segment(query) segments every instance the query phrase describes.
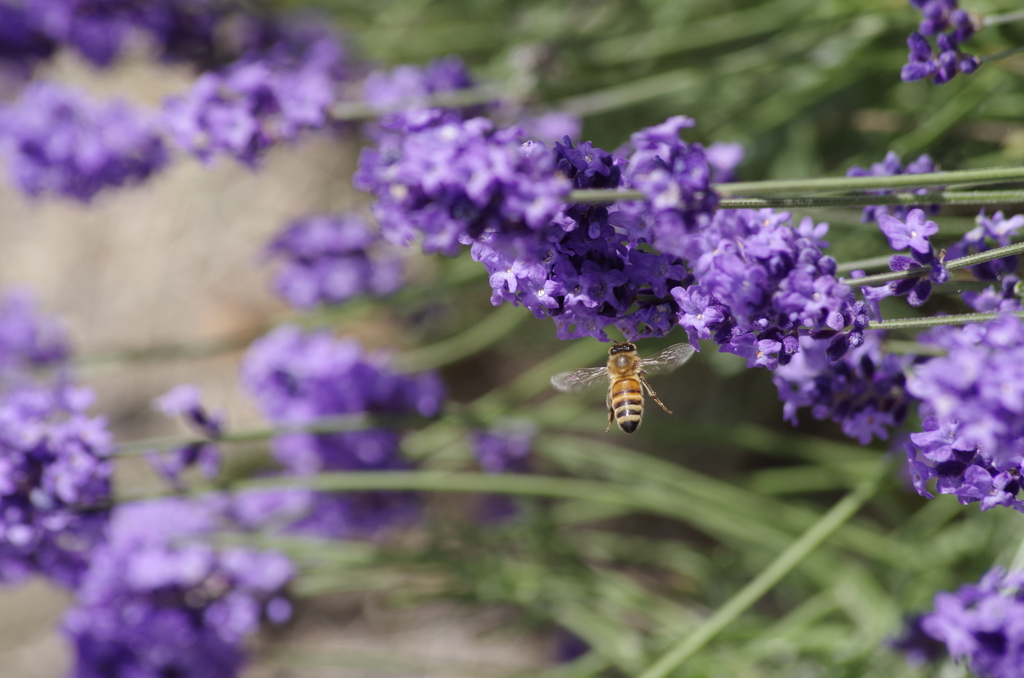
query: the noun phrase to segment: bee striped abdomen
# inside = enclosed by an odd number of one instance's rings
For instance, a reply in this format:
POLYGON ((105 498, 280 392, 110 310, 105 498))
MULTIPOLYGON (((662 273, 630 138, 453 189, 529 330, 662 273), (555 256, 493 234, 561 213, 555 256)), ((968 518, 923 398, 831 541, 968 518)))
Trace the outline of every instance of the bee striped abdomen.
POLYGON ((627 433, 632 433, 639 427, 643 412, 643 398, 639 380, 631 377, 616 379, 610 390, 611 396, 611 405, 616 421, 621 429, 627 433))

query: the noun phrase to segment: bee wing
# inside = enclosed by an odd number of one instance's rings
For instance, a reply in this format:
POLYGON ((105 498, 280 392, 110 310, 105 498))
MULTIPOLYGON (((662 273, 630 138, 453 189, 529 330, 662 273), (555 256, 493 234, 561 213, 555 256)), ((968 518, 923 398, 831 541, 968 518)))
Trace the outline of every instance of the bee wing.
POLYGON ((568 392, 577 392, 587 390, 596 386, 607 383, 608 377, 607 367, 592 367, 572 370, 555 374, 551 379, 552 386, 558 390, 568 392))
POLYGON ((642 369, 649 374, 666 373, 676 369, 688 360, 695 352, 694 348, 688 343, 681 343, 673 345, 650 357, 642 359, 642 369))

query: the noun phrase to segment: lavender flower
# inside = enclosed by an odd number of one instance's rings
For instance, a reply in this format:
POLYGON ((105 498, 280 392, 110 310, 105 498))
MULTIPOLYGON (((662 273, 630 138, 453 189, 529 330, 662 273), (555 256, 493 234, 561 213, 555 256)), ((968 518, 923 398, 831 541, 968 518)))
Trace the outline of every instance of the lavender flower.
MULTIPOLYGON (((426 106, 427 99, 438 94, 470 88, 475 84, 461 59, 456 55, 434 60, 424 67, 401 65, 389 71, 373 71, 366 78, 363 85, 363 97, 367 103, 385 110, 401 107, 404 111, 392 111, 382 117, 378 123, 385 131, 398 132, 444 123, 458 122, 481 113, 480 106, 462 110, 426 106)), ((379 136, 379 132, 371 130, 371 136, 379 136)))
POLYGON ((55 50, 55 45, 51 40, 33 27, 23 6, 0 2, 0 69, 7 71, 17 71, 22 79, 27 79, 36 64, 49 58, 55 50))
POLYGON ((532 254, 544 229, 549 226, 571 186, 567 180, 555 174, 555 158, 551 150, 536 142, 523 143, 520 128, 497 131, 489 120, 476 118, 463 122, 450 122, 380 139, 380 149, 363 149, 354 181, 356 188, 373 193, 378 200, 373 209, 385 238, 394 244, 407 245, 420 236, 424 251, 455 255, 461 243, 469 244, 487 234, 494 244, 517 251, 525 258, 532 254))
POLYGON ((319 34, 304 45, 281 43, 260 56, 249 55, 219 72, 208 72, 200 77, 187 95, 167 99, 164 108, 165 124, 179 145, 206 162, 219 153, 226 153, 252 166, 276 142, 294 140, 302 131, 322 129, 330 124, 330 109, 337 99, 336 86, 345 73, 346 56, 339 40, 331 34, 319 34))
MULTIPOLYGON (((443 389, 436 375, 428 373, 413 377, 394 374, 387 369, 384 357, 376 355, 365 356, 356 342, 337 340, 325 333, 304 334, 295 326, 281 326, 252 345, 241 367, 243 384, 253 394, 265 416, 278 424, 304 425, 325 417, 357 414, 434 416, 443 401, 443 389)), ((325 434, 294 433, 277 436, 273 442, 274 454, 290 473, 306 475, 322 471, 395 470, 409 468, 398 452, 399 433, 389 428, 325 434)), ((407 522, 418 514, 418 500, 414 494, 397 492, 369 492, 361 493, 321 493, 315 497, 310 514, 290 527, 297 531, 334 536, 370 535, 393 524, 407 522)))
POLYGON ((257 630, 262 617, 278 624, 288 619, 292 607, 282 591, 296 571, 289 560, 277 552, 259 552, 244 548, 214 549, 207 540, 214 531, 228 527, 226 498, 214 495, 198 501, 172 498, 118 506, 111 521, 108 542, 95 551, 90 568, 78 590, 76 605, 65 614, 64 629, 75 649, 72 678, 98 678, 102 676, 187 676, 199 678, 234 678, 244 661, 243 641, 257 630))
POLYGON ((919 365, 907 382, 907 391, 920 399, 924 431, 910 435, 907 453, 917 479, 915 485, 919 493, 929 497, 924 483, 936 477, 938 493, 956 495, 962 504, 980 502, 983 511, 1001 504, 1024 512, 1024 502, 1019 500, 1021 465, 1024 460, 1024 382, 1020 361, 1024 356, 1024 325, 1018 317, 1007 315, 990 322, 930 330, 922 339, 946 349, 947 354, 919 365))
POLYGON ((77 586, 89 561, 91 549, 101 541, 111 499, 110 480, 113 469, 109 456, 113 451, 112 439, 102 418, 90 418, 84 413, 92 399, 92 392, 67 386, 52 388, 20 388, 0 395, 0 582, 16 581, 32 573, 44 574, 69 587, 77 586))
POLYGON ((167 157, 163 143, 149 120, 135 111, 126 103, 118 101, 103 104, 88 100, 79 92, 38 81, 27 87, 19 101, 0 109, 0 152, 6 160, 12 179, 22 190, 33 196, 52 192, 87 201, 105 186, 118 186, 145 179, 165 165, 167 157))
POLYGON ((926 640, 933 639, 943 643, 951 656, 958 660, 966 657, 972 672, 983 678, 1015 678, 1020 675, 1020 667, 1024 659, 1024 595, 1022 591, 1024 576, 1019 572, 1008 573, 997 567, 986 573, 978 583, 962 586, 956 593, 942 592, 935 595, 934 610, 922 616, 918 623, 923 638, 911 647, 927 658, 935 655, 934 647, 926 640))
POLYGON ((61 365, 71 354, 70 345, 63 325, 54 318, 40 314, 30 294, 23 289, 7 289, 0 298, 0 386, 24 381, 27 372, 34 368, 61 365))
POLYGON ((929 269, 928 276, 909 278, 891 282, 879 287, 865 287, 863 291, 864 297, 873 303, 890 296, 907 296, 909 305, 920 306, 929 298, 933 284, 941 284, 949 280, 950 274, 944 265, 944 255, 937 255, 927 237, 938 233, 938 225, 931 221, 926 220, 922 210, 915 208, 908 213, 905 223, 887 214, 880 214, 878 218, 880 228, 894 249, 910 248, 910 256, 898 255, 892 257, 889 264, 891 271, 904 271, 925 267, 929 269))
POLYGON ((272 240, 266 254, 284 259, 287 263, 274 280, 277 292, 296 308, 308 308, 318 304, 340 304, 360 294, 386 295, 396 291, 403 283, 403 264, 398 255, 382 245, 380 236, 357 214, 315 215, 294 221, 272 240))
MULTIPOLYGON (((1012 237, 1017 236, 1024 223, 1024 215, 1017 215, 1009 219, 1005 218, 1001 211, 997 212, 991 217, 987 217, 983 208, 976 218, 977 226, 966 234, 957 242, 947 248, 947 259, 953 259, 962 257, 973 253, 984 252, 997 247, 1009 246, 1012 237)), ((978 280, 997 280, 1015 271, 1017 267, 1017 256, 1010 256, 979 264, 968 268, 978 280)))
POLYGON ((736 180, 735 169, 742 161, 744 157, 744 149, 741 143, 716 142, 704 149, 707 160, 712 169, 712 182, 717 183, 731 182, 736 180))
POLYGON ((934 84, 944 84, 960 73, 970 74, 977 70, 981 63, 978 57, 962 52, 959 47, 960 39, 956 38, 956 33, 950 34, 941 33, 936 36, 936 45, 934 49, 920 33, 914 32, 908 37, 907 44, 909 49, 908 62, 901 69, 901 78, 905 83, 929 77, 934 84))
MULTIPOLYGON (((199 390, 194 385, 184 384, 176 387, 167 393, 153 401, 153 407, 169 417, 182 417, 203 436, 213 439, 220 438, 223 432, 223 413, 209 413, 201 404, 199 390)), ((174 448, 163 454, 153 453, 149 455, 150 462, 167 480, 177 487, 181 487, 180 476, 185 469, 197 464, 204 478, 212 479, 219 473, 222 461, 219 446, 206 442, 194 442, 179 448, 174 448)))
MULTIPOLYGON (((931 173, 937 171, 938 167, 927 154, 921 156, 904 167, 897 154, 890 151, 881 163, 874 163, 867 169, 857 166, 853 166, 847 171, 846 176, 851 177, 876 177, 909 174, 931 173)), ((938 212, 940 205, 921 206, 899 205, 881 205, 879 206, 868 206, 863 209, 862 216, 862 222, 877 221, 881 215, 891 215, 899 219, 905 219, 910 209, 924 209, 933 214, 938 212)), ((870 191, 870 193, 880 195, 890 194, 891 190, 870 191)), ((922 188, 912 191, 918 194, 926 194, 930 189, 922 188)))
POLYGON ((684 116, 674 116, 659 125, 635 133, 630 137, 634 150, 623 173, 627 184, 642 191, 650 201, 649 212, 654 245, 664 254, 686 256, 684 236, 709 226, 719 199, 710 186, 711 169, 703 147, 699 144, 688 144, 679 138, 680 131, 695 124, 693 120, 684 116))
POLYGON ((798 422, 797 411, 808 406, 814 419, 827 419, 840 423, 845 434, 867 445, 874 436, 884 440, 888 438, 888 429, 901 423, 908 413, 911 401, 906 389, 905 371, 913 360, 911 356, 882 353, 882 332, 870 331, 864 333, 864 344, 852 349, 838 360, 830 360, 828 354, 829 342, 801 336, 799 350, 789 363, 775 370, 773 379, 784 405, 784 418, 795 426, 798 422))
POLYGON ((920 33, 924 35, 935 35, 943 31, 953 29, 953 36, 959 42, 969 39, 977 29, 976 19, 963 10, 959 9, 957 0, 910 0, 910 4, 922 13, 923 18, 919 26, 920 33))

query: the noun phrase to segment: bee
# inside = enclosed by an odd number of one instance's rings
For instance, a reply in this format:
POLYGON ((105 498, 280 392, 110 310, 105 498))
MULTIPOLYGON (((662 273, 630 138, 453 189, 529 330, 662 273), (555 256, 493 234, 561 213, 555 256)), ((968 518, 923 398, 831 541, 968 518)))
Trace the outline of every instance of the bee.
POLYGON ((608 410, 608 432, 614 420, 625 433, 630 434, 637 430, 642 420, 644 401, 641 387, 646 390, 651 399, 668 413, 672 413, 658 398, 647 382, 648 374, 669 372, 679 367, 693 355, 694 349, 688 344, 675 344, 647 359, 640 358, 633 342, 616 342, 610 349, 607 364, 603 367, 584 368, 558 373, 551 378, 552 386, 560 391, 577 392, 599 385, 604 379, 609 381, 606 403, 608 410))

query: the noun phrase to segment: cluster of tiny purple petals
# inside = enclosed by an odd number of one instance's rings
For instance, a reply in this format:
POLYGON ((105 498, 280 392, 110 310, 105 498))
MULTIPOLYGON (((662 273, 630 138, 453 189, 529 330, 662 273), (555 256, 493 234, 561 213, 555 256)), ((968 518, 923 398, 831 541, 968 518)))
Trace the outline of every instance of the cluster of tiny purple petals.
MULTIPOLYGON (((897 154, 889 151, 882 162, 874 163, 867 169, 857 166, 850 167, 846 174, 847 177, 875 177, 929 173, 937 171, 939 166, 926 154, 922 155, 904 167, 897 154)), ((939 205, 921 206, 899 205, 866 206, 862 213, 862 221, 866 222, 878 220, 881 215, 888 214, 900 219, 905 219, 909 210, 922 208, 926 209, 931 213, 938 213, 939 205)), ((930 189, 922 188, 911 191, 918 194, 927 193, 930 189)), ((892 191, 878 190, 870 193, 882 195, 888 194, 892 191)))
POLYGON ((153 43, 162 58, 173 60, 206 56, 213 48, 214 34, 217 21, 233 3, 228 0, 22 0, 27 24, 56 43, 73 48, 83 57, 97 66, 110 66, 122 53, 135 35, 144 35, 153 43))
POLYGON ((92 101, 77 91, 48 83, 36 82, 27 86, 19 100, 0 109, 0 151, 6 162, 12 181, 28 194, 35 196, 45 193, 60 194, 88 202, 102 188, 144 180, 166 164, 167 154, 162 140, 152 122, 123 101, 104 103, 92 101))
POLYGON ((32 368, 60 365, 70 356, 71 350, 66 332, 62 324, 53 317, 40 314, 31 296, 27 291, 19 289, 8 289, 0 297, 0 386, 8 387, 19 382, 32 368))
MULTIPOLYGON (((959 73, 970 74, 977 70, 981 63, 978 57, 964 52, 960 49, 959 44, 964 38, 958 38, 957 34, 965 33, 973 34, 973 27, 967 18, 967 23, 956 28, 953 33, 940 33, 936 35, 934 48, 920 32, 913 32, 908 36, 907 43, 909 51, 907 64, 902 67, 900 76, 905 83, 929 77, 936 84, 945 84, 959 73)), ((968 17, 966 13, 961 12, 958 16, 968 17)))
MULTIPOLYGON (((295 326, 281 326, 253 344, 242 363, 242 380, 266 417, 278 425, 304 425, 329 417, 360 414, 401 416, 406 415, 433 416, 439 412, 444 395, 440 381, 433 372, 409 377, 389 371, 385 355, 365 354, 356 341, 336 339, 326 332, 304 333, 295 326)), ((309 475, 322 471, 397 470, 408 468, 399 451, 399 433, 392 429, 370 429, 335 433, 291 433, 278 436, 273 441, 274 454, 290 474, 309 475)), ((367 536, 394 524, 408 521, 418 515, 418 499, 414 494, 398 492, 364 492, 356 493, 323 493, 316 495, 309 514, 291 526, 292 530, 328 536, 367 536)))
MULTIPOLYGON (((661 124, 642 130, 631 135, 633 151, 624 170, 625 185, 640 190, 650 202, 641 206, 653 237, 649 240, 663 253, 681 257, 686 256, 686 236, 709 226, 718 203, 718 198, 710 184, 712 171, 705 150, 700 144, 683 142, 680 137, 680 131, 695 124, 692 119, 684 116, 673 116, 661 124)), ((623 211, 637 210, 637 206, 623 205, 623 211)))
POLYGON ((836 261, 822 253, 827 224, 815 224, 807 217, 794 228, 789 213, 766 210, 720 210, 708 227, 690 236, 685 243, 685 257, 691 264, 696 286, 671 290, 680 307, 678 323, 686 329, 695 348, 699 339, 713 338, 724 350, 747 358, 748 367, 761 366, 771 369, 787 364, 800 349, 799 335, 808 332, 816 338, 829 338, 829 356, 833 361, 860 345, 868 320, 866 304, 854 300, 852 289, 835 278, 836 261))
POLYGON ((379 148, 364 148, 354 180, 355 187, 372 193, 378 199, 373 208, 384 238, 395 244, 408 245, 418 238, 425 252, 454 256, 462 244, 469 244, 486 236, 496 245, 528 258, 557 214, 571 187, 571 181, 555 172, 555 154, 539 142, 523 142, 521 129, 495 130, 492 121, 480 117, 465 121, 452 121, 381 138, 379 148))
POLYGON ((325 32, 311 37, 305 45, 279 44, 258 55, 248 55, 218 72, 207 72, 200 76, 187 95, 169 98, 164 105, 165 126, 180 146, 206 162, 221 152, 250 165, 255 164, 269 148, 279 141, 294 140, 302 131, 321 129, 331 124, 330 109, 336 101, 338 80, 345 74, 346 55, 337 36, 325 32))
POLYGON ((784 418, 796 426, 798 409, 808 407, 814 419, 827 419, 840 423, 843 433, 867 445, 874 436, 885 441, 891 428, 903 422, 909 410, 911 399, 907 392, 905 371, 913 360, 911 356, 883 353, 881 333, 868 331, 864 335, 865 339, 862 345, 851 350, 839 360, 830 360, 828 354, 829 341, 804 337, 800 338, 800 350, 788 364, 775 370, 773 378, 784 407, 784 418))
POLYGON ((91 392, 69 386, 19 388, 0 394, 0 581, 16 581, 32 573, 44 574, 72 588, 78 583, 89 561, 91 551, 102 539, 111 500, 110 478, 113 470, 110 456, 113 451, 113 443, 103 418, 89 418, 85 412, 92 399, 91 392))
POLYGON ((920 399, 924 431, 912 434, 906 448, 916 490, 924 496, 930 496, 925 484, 934 477, 938 493, 956 495, 962 504, 981 502, 982 511, 997 505, 1008 506, 1024 511, 1024 502, 1018 499, 1024 450, 1024 323, 1014 315, 1004 315, 992 321, 930 330, 921 340, 946 349, 946 355, 929 360, 917 366, 906 383, 908 392, 920 399))
POLYGON ((401 65, 389 71, 374 71, 367 75, 363 84, 363 98, 369 104, 389 112, 378 121, 383 129, 394 132, 422 128, 446 122, 457 122, 466 117, 474 117, 463 110, 439 108, 428 104, 429 97, 472 87, 474 83, 461 58, 455 55, 434 60, 425 66, 401 65), (398 112, 395 108, 404 109, 398 112))
POLYGON ((266 250, 268 255, 286 261, 285 266, 275 277, 275 289, 288 303, 298 308, 308 308, 320 304, 339 304, 361 294, 386 295, 399 289, 404 281, 402 258, 382 243, 379 233, 356 214, 325 215, 306 216, 291 223, 271 241, 266 250))
MULTIPOLYGON (((1017 236, 1024 225, 1024 215, 1016 215, 1007 219, 1000 210, 990 217, 986 216, 983 208, 976 219, 977 226, 966 234, 958 241, 947 248, 946 260, 956 259, 970 254, 984 252, 994 248, 1011 245, 1011 238, 1017 236)), ((974 277, 980 280, 998 280, 1016 271, 1018 261, 1016 256, 1009 256, 969 267, 974 277)))
POLYGON ((935 595, 933 611, 922 616, 917 623, 924 636, 913 648, 902 648, 917 650, 926 658, 934 655, 934 650, 927 640, 934 639, 942 643, 955 660, 967 659, 971 672, 982 678, 1019 678, 1024 660, 1024 574, 1017 572, 1007 572, 997 567, 986 573, 978 583, 962 586, 956 593, 942 592, 935 595))
POLYGON ((921 12, 923 17, 918 29, 922 35, 935 35, 943 31, 952 30, 953 36, 958 42, 962 42, 970 38, 977 29, 974 18, 965 11, 959 8, 957 0, 909 0, 910 4, 921 12))
MULTIPOLYGON (((224 415, 220 413, 211 413, 201 404, 199 388, 190 384, 181 384, 153 401, 154 408, 171 418, 181 417, 191 427, 204 437, 215 440, 223 434, 224 415)), ((198 441, 160 453, 151 453, 148 458, 150 462, 164 478, 177 487, 181 487, 180 476, 183 471, 192 466, 197 466, 205 478, 212 479, 219 473, 222 462, 220 448, 215 444, 204 441, 198 441)))
POLYGON ((890 296, 906 296, 909 304, 913 306, 922 306, 930 296, 933 284, 942 284, 949 280, 950 274, 944 264, 946 256, 936 253, 928 238, 938 233, 939 228, 936 223, 926 219, 923 210, 915 208, 908 213, 905 222, 887 214, 878 215, 879 228, 886 236, 892 248, 896 250, 910 249, 910 255, 897 254, 890 259, 889 266, 891 271, 905 271, 921 268, 928 268, 927 275, 894 281, 878 287, 863 287, 864 298, 873 303, 890 296))
POLYGON ((296 572, 291 562, 280 553, 239 548, 216 549, 207 541, 212 533, 230 527, 227 498, 212 494, 202 499, 168 498, 118 506, 112 517, 106 543, 95 550, 90 567, 77 592, 76 605, 65 614, 63 628, 75 648, 71 678, 105 678, 109 676, 217 678, 235 678, 244 660, 243 641, 257 630, 262 618, 278 624, 290 618, 291 606, 283 591, 296 572))

